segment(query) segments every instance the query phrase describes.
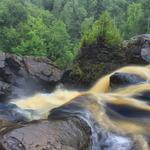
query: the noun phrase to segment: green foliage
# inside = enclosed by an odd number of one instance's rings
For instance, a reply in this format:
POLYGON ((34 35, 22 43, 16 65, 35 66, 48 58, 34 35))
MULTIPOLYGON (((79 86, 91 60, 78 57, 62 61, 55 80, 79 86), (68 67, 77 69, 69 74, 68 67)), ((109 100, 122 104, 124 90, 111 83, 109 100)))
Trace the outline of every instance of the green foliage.
POLYGON ((80 48, 80 42, 82 46, 83 45, 87 44, 89 45, 95 42, 100 41, 111 46, 119 46, 122 40, 121 34, 122 36, 123 34, 125 39, 129 39, 132 36, 139 34, 150 33, 149 24, 148 18, 150 17, 150 0, 106 0, 108 1, 100 0, 0 0, 0 51, 5 52, 15 53, 19 55, 23 55, 46 56, 52 60, 56 63, 62 68, 68 67, 77 54, 80 48))
POLYGON ((143 33, 148 32, 146 33, 150 33, 149 31, 150 31, 149 27, 150 29, 150 1, 148 0, 142 0, 144 1, 141 0, 142 7, 144 12, 144 16, 141 23, 141 29, 143 29, 143 33))
POLYGON ((16 29, 12 27, 8 28, 5 27, 1 29, 0 40, 1 50, 5 52, 11 52, 11 48, 12 48, 18 45, 20 41, 20 36, 16 29))
MULTIPOLYGON (((72 61, 75 55, 74 49, 76 44, 76 43, 71 42, 66 26, 63 21, 56 18, 55 18, 53 14, 46 10, 44 10, 32 4, 28 1, 25 2, 27 3, 22 3, 21 1, 17 0, 15 0, 16 3, 10 0, 7 0, 7 2, 1 2, 0 21, 0 51, 3 51, 20 55, 46 56, 48 57, 56 63, 62 68, 68 66, 72 61)), ((37 4, 35 5, 37 5, 41 4, 35 1, 31 1, 37 4)))
MULTIPOLYGON (((18 28, 22 31, 20 31, 20 35, 22 38, 20 42, 16 47, 12 48, 12 52, 16 53, 17 54, 28 55, 41 56, 45 56, 47 55, 45 38, 47 34, 48 30, 49 32, 48 28, 43 22, 41 18, 35 18, 31 16, 29 16, 27 22, 20 24, 20 28, 18 28)), ((18 31, 19 33, 19 30, 18 31)))
POLYGON ((92 27, 92 31, 90 33, 88 28, 87 30, 89 31, 84 31, 84 34, 82 40, 81 46, 88 45, 89 43, 89 45, 93 44, 93 43, 98 41, 100 39, 106 44, 113 46, 119 46, 121 44, 122 40, 121 34, 120 33, 116 26, 114 25, 112 20, 108 12, 103 12, 100 16, 100 18, 96 21, 94 23, 92 27))
POLYGON ((87 34, 92 31, 92 27, 94 20, 94 18, 92 17, 88 18, 87 18, 82 22, 81 26, 82 32, 83 34, 87 34))
POLYGON ((50 58, 57 63, 60 67, 67 66, 67 64, 71 62, 73 58, 73 54, 71 50, 72 48, 71 44, 69 38, 70 40, 70 37, 68 33, 67 32, 66 26, 62 21, 58 20, 58 21, 53 22, 52 27, 50 30, 51 35, 50 40, 51 42, 48 43, 48 57, 50 58))
POLYGON ((129 5, 127 12, 127 19, 126 28, 128 32, 128 35, 127 33, 126 37, 130 37, 135 35, 140 34, 141 27, 140 26, 140 22, 142 19, 144 15, 142 7, 143 6, 139 3, 131 3, 133 4, 129 5))
POLYGON ((0 3, 0 26, 3 27, 1 26, 8 27, 15 26, 21 22, 27 19, 27 10, 26 10, 24 5, 21 1, 17 0, 5 0, 7 1, 2 0, 0 3))

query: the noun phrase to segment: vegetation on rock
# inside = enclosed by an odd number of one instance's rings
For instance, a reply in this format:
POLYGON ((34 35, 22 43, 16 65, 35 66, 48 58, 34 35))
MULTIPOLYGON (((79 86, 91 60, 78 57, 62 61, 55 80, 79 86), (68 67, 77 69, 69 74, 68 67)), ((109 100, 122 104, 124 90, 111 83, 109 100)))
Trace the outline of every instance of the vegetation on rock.
POLYGON ((99 19, 95 21, 91 27, 85 27, 84 33, 82 38, 81 41, 81 46, 91 45, 97 42, 102 42, 106 44, 106 45, 115 46, 120 46, 122 42, 122 39, 120 31, 117 28, 113 23, 113 19, 112 21, 111 17, 108 12, 104 12, 100 15, 99 19))

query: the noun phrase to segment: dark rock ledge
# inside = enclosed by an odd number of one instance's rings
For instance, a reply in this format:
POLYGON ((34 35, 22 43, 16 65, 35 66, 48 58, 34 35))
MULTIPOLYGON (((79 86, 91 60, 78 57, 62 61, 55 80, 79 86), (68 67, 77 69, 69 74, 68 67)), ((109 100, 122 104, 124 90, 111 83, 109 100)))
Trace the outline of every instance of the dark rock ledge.
POLYGON ((28 95, 28 96, 37 92, 50 92, 61 78, 63 72, 47 58, 41 58, 29 56, 23 57, 17 56, 12 54, 2 53, 0 55, 0 102, 5 101, 12 98, 15 98, 28 95))

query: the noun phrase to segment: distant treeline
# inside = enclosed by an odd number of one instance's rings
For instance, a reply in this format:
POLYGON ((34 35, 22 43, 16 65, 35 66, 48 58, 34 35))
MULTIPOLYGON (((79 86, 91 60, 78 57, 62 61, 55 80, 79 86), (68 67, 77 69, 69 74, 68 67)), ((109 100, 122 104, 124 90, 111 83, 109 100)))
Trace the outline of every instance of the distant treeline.
POLYGON ((150 31, 150 0, 0 0, 0 51, 6 52, 15 53, 19 55, 24 55, 45 56, 49 58, 61 67, 64 68, 69 66, 76 55, 81 46, 91 44, 99 38, 105 39, 105 42, 111 45, 119 46, 123 39, 128 39, 133 36, 138 34, 149 33, 150 31))

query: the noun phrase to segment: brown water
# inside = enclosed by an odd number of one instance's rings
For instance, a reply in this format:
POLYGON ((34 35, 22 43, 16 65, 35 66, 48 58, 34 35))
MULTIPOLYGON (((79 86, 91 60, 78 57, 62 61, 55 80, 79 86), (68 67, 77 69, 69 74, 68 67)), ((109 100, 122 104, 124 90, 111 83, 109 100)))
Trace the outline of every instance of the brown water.
MULTIPOLYGON (((125 83, 120 89, 120 86, 114 89, 110 86, 112 81, 110 79, 113 73, 107 75, 100 79, 87 91, 79 91, 63 89, 57 89, 52 93, 47 94, 39 93, 31 97, 24 97, 24 98, 11 101, 11 103, 16 105, 23 110, 23 112, 29 120, 47 119, 48 117, 58 119, 64 117, 76 116, 80 118, 86 122, 90 126, 91 130, 91 139, 93 143, 92 150, 98 150, 102 149, 107 150, 121 150, 132 149, 134 144, 133 137, 136 137, 138 135, 150 137, 150 104, 149 106, 150 98, 150 84, 148 83, 150 79, 150 71, 149 66, 144 67, 133 66, 129 67, 125 67, 120 69, 114 72, 120 73, 124 73, 125 80, 121 78, 119 84, 127 82, 129 86, 124 87, 125 83), (129 85, 133 76, 133 80, 137 80, 135 85, 129 85), (130 80, 126 79, 130 76, 130 80), (144 93, 146 90, 146 94, 144 93), (27 111, 32 110, 34 111, 27 111)), ((146 148, 143 150, 147 150, 146 148)))

